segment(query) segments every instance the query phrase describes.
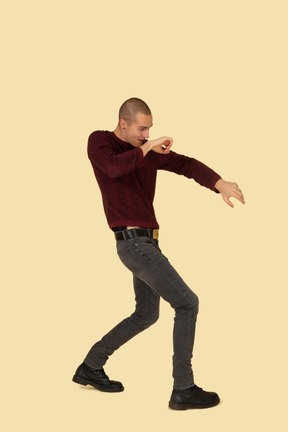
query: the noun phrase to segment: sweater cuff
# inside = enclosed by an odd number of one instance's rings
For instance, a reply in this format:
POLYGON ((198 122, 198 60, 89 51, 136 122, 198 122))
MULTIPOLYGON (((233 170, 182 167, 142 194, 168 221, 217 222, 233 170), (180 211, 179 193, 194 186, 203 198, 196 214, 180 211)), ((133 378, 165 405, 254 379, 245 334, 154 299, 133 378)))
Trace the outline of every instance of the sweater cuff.
POLYGON ((218 183, 216 182, 222 178, 221 176, 217 174, 213 180, 213 187, 212 189, 214 192, 219 194, 220 192, 215 188, 215 184, 218 183))

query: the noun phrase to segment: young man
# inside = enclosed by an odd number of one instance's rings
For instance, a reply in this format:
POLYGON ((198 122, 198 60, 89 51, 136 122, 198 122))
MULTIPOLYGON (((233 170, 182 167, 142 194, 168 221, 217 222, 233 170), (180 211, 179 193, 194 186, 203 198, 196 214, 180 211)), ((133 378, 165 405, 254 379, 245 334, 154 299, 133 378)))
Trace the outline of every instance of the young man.
POLYGON ((232 207, 231 196, 245 204, 243 194, 236 183, 224 181, 216 172, 197 160, 171 151, 173 139, 169 137, 164 137, 154 140, 149 140, 149 131, 152 126, 152 114, 146 103, 139 98, 131 98, 123 103, 119 112, 119 122, 114 132, 106 131, 96 131, 91 134, 88 141, 88 155, 102 194, 104 208, 109 226, 114 232, 117 244, 117 252, 121 261, 133 274, 136 307, 134 313, 122 321, 91 348, 83 362, 76 370, 73 381, 83 385, 89 384, 102 391, 109 392, 121 392, 124 388, 120 382, 110 380, 102 368, 110 355, 130 339, 157 321, 159 314, 159 301, 161 296, 175 309, 175 318, 173 336, 173 372, 174 384, 169 407, 178 410, 190 408, 205 408, 217 405, 220 400, 216 393, 203 390, 195 384, 191 364, 198 307, 198 297, 185 283, 160 250, 158 240, 158 232, 159 226, 154 212, 153 203, 157 170, 166 170, 192 178, 201 185, 221 194, 225 202, 232 207))

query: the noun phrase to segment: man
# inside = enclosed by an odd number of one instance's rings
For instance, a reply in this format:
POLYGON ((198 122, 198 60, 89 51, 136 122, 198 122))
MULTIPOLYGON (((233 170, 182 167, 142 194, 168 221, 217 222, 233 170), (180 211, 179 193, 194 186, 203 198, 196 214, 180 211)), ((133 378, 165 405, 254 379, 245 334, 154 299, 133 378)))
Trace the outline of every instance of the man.
POLYGON ((216 172, 197 160, 171 151, 173 139, 169 137, 164 137, 154 140, 149 140, 149 131, 152 126, 152 114, 146 103, 139 98, 131 98, 124 102, 120 108, 118 125, 114 131, 96 131, 91 134, 88 141, 88 154, 102 194, 104 208, 109 226, 114 232, 117 244, 117 252, 121 261, 133 274, 136 308, 133 314, 121 322, 91 348, 82 364, 77 369, 72 381, 85 385, 89 384, 102 391, 109 392, 121 392, 124 388, 120 382, 110 380, 102 368, 110 355, 130 339, 156 322, 159 315, 159 301, 161 296, 175 309, 175 318, 173 336, 173 372, 174 384, 169 407, 178 410, 190 408, 205 408, 217 405, 220 400, 216 393, 205 391, 195 384, 191 364, 198 307, 198 297, 185 283, 160 250, 158 240, 158 232, 159 226, 154 212, 153 203, 157 170, 166 170, 192 178, 201 185, 221 194, 225 202, 232 207, 231 196, 245 204, 243 194, 236 183, 226 182, 216 172))

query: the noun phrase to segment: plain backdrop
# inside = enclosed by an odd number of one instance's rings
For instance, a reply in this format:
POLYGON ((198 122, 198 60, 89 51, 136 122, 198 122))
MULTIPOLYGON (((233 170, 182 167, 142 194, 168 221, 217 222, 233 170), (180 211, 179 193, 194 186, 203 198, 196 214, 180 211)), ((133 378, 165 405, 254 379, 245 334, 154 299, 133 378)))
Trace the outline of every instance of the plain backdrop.
POLYGON ((287 353, 287 167, 287 1, 246 0, 162 1, 30 1, 16 1, 3 5, 1 15, 1 143, 2 227, 1 364, 2 422, 4 431, 155 430, 240 431, 287 430, 287 353), (160 226, 160 247, 183 278, 201 299, 193 362, 196 383, 207 390, 218 391, 222 403, 213 409, 178 412, 167 409, 173 382, 171 372, 173 310, 162 300, 160 321, 119 349, 107 363, 106 370, 110 377, 124 382, 125 390, 122 394, 106 394, 72 383, 72 376, 93 343, 134 310, 134 299, 131 275, 117 257, 113 235, 106 222, 99 190, 87 154, 87 139, 92 130, 115 130, 119 108, 123 101, 134 96, 144 99, 154 113, 150 139, 165 135, 174 137, 174 150, 200 160, 218 172, 225 180, 236 181, 245 194, 246 206, 235 200, 232 210, 220 196, 184 177, 166 172, 159 172, 154 206, 160 226))

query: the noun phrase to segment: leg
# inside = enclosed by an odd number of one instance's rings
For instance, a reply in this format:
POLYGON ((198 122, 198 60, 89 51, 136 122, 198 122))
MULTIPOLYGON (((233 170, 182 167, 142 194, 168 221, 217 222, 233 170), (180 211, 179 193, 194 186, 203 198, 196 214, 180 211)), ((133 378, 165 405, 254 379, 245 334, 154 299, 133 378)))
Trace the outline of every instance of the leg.
POLYGON ((98 369, 102 368, 111 354, 130 339, 156 322, 159 316, 159 295, 152 290, 147 284, 134 275, 133 277, 136 305, 134 313, 129 317, 123 320, 91 348, 84 361, 89 366, 94 369, 98 369))
POLYGON ((198 298, 185 283, 160 250, 156 241, 146 237, 136 237, 125 241, 119 241, 117 245, 119 257, 122 261, 135 275, 149 286, 175 309, 175 314, 173 338, 174 351, 173 360, 173 366, 174 388, 179 390, 186 389, 194 385, 194 381, 191 363, 194 342, 195 328, 198 309, 198 298))

